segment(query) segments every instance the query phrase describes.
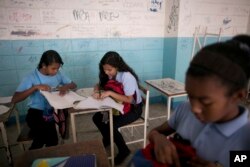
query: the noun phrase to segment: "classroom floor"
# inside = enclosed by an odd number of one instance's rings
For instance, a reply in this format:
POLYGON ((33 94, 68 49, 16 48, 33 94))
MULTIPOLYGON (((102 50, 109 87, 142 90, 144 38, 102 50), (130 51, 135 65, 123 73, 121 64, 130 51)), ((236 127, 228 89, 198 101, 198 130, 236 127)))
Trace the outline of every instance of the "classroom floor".
MULTIPOLYGON (((92 114, 88 114, 84 115, 81 115, 76 117, 76 121, 77 125, 76 127, 77 131, 77 140, 80 141, 102 138, 101 135, 95 126, 92 121, 92 114)), ((6 124, 8 138, 14 163, 16 158, 23 153, 23 151, 21 147, 17 144, 16 140, 18 135, 17 133, 17 129, 15 125, 15 124, 10 125, 6 124)), ((150 117, 155 117, 163 115, 166 115, 166 106, 163 104, 154 104, 150 105, 150 117)), ((129 145, 130 151, 131 149, 131 153, 129 156, 124 162, 124 163, 119 166, 123 167, 127 165, 132 156, 134 152, 140 148, 142 148, 142 143, 137 143, 139 144, 133 144, 129 145)), ((5 151, 3 147, 0 147, 0 167, 9 167, 5 151)), ((149 124, 148 131, 153 128, 159 125, 165 121, 167 117, 162 118, 149 121, 149 124)), ((69 138, 65 140, 64 139, 64 143, 73 143, 71 132, 71 127, 69 127, 69 138)), ((125 140, 128 140, 130 136, 129 131, 122 131, 125 140)), ((141 136, 143 132, 142 128, 137 130, 135 134, 135 138, 137 136, 141 136)), ((27 143, 25 146, 27 150, 28 149, 31 143, 27 143)), ((3 142, 1 137, 0 140, 0 146, 3 146, 3 142)), ((107 149, 107 153, 109 156, 110 152, 109 149, 107 149)), ((115 153, 116 155, 117 151, 115 148, 115 153)))

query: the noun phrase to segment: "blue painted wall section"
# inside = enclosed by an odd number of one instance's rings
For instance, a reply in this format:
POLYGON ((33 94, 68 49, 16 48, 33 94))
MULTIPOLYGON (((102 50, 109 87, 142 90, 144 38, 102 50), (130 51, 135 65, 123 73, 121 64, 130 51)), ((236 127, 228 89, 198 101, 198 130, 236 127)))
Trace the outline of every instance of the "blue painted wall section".
MULTIPOLYGON (((18 85, 21 81, 23 77, 36 68, 42 54, 46 50, 53 49, 59 52, 62 57, 65 64, 64 64, 62 68, 65 73, 70 76, 71 79, 77 83, 78 88, 87 87, 91 87, 98 82, 98 75, 99 69, 98 64, 103 55, 108 51, 113 50, 118 52, 124 59, 136 72, 142 82, 148 79, 162 78, 164 38, 138 38, 134 39, 126 38, 109 39, 99 38, 95 39, 91 38, 92 39, 76 39, 54 40, 4 40, 0 41, 0 76, 1 80, 0 85, 0 96, 8 96, 13 95, 18 85)), ((27 108, 27 100, 18 104, 18 110, 20 111, 20 115, 25 115, 27 108)))
MULTIPOLYGON (((4 40, 0 41, 0 96, 8 96, 13 95, 18 85, 21 81, 23 77, 36 68, 42 53, 46 50, 53 49, 59 52, 62 57, 65 64, 62 68, 65 73, 70 76, 71 79, 77 83, 78 88, 91 87, 98 82, 98 64, 103 55, 108 51, 113 50, 118 52, 124 59, 137 73, 142 83, 146 80, 167 77, 173 78, 184 83, 185 79, 185 73, 191 58, 193 38, 174 38, 119 38, 75 39, 53 40, 4 40)), ((151 103, 162 102, 166 102, 166 98, 158 92, 151 88, 151 96, 150 101, 151 103)), ((27 109, 27 100, 18 104, 18 110, 20 111, 20 115, 25 116, 27 109)), ((174 107, 187 98, 175 98, 172 105, 174 107)), ((215 42, 215 38, 208 38, 207 44, 215 42)), ((229 37, 224 37, 221 41, 229 39, 229 37)))
POLYGON ((166 77, 175 78, 176 64, 177 46, 177 38, 175 37, 171 38, 165 38, 164 43, 164 48, 163 53, 164 51, 163 60, 163 72, 162 70, 163 77, 166 77))

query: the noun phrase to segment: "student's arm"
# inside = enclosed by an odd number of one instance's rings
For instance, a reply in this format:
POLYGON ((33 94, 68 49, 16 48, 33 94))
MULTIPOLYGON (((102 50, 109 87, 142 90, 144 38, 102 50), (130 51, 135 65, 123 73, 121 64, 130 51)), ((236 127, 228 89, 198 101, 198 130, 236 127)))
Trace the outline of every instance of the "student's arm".
POLYGON ((111 97, 116 100, 119 101, 128 103, 132 103, 133 99, 133 98, 132 94, 131 96, 122 95, 117 93, 113 91, 104 91, 100 90, 99 85, 100 84, 96 84, 94 88, 94 92, 92 96, 97 99, 102 99, 106 97, 111 97))
POLYGON ((150 140, 152 136, 153 137, 154 135, 152 134, 151 136, 151 133, 156 133, 161 134, 167 136, 175 132, 175 130, 171 128, 168 124, 168 122, 164 122, 163 124, 153 129, 149 132, 148 137, 151 142, 154 142, 150 140))
POLYGON ((38 90, 49 91, 51 89, 49 85, 48 85, 40 84, 42 85, 37 85, 33 86, 30 88, 24 91, 20 92, 15 92, 12 98, 12 103, 16 103, 20 102, 24 100, 34 92, 38 90))
POLYGON ((122 95, 117 93, 113 91, 103 91, 102 93, 101 91, 100 98, 104 98, 109 96, 110 97, 114 98, 115 100, 124 102, 128 103, 132 103, 133 99, 133 98, 132 94, 131 96, 122 95))
POLYGON ((166 122, 161 125, 153 129, 149 132, 148 137, 149 141, 154 144, 154 150, 155 156, 158 162, 160 162, 164 164, 174 165, 176 167, 180 167, 180 163, 179 158, 177 153, 176 148, 173 143, 166 139, 166 135, 169 135, 175 132, 175 130, 170 127, 167 122, 166 122))
POLYGON ((100 98, 101 92, 99 84, 96 84, 94 87, 93 93, 92 96, 96 99, 100 99, 101 97, 100 98))
POLYGON ((163 136, 164 140, 166 140, 166 136, 167 136, 175 132, 175 130, 170 127, 167 122, 164 122, 163 124, 151 130, 148 135, 148 138, 151 143, 157 143, 157 139, 160 138, 162 138, 163 136))
POLYGON ((99 91, 100 89, 99 83, 98 85, 97 83, 94 87, 94 91, 95 93, 99 91))

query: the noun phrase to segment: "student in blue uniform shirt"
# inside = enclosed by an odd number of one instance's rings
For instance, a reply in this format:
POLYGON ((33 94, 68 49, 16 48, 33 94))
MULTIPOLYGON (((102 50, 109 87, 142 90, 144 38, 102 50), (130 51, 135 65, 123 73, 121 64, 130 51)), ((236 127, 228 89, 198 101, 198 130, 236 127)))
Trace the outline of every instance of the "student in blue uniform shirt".
POLYGON ((58 138, 54 120, 53 117, 53 113, 54 109, 50 106, 48 102, 40 92, 40 90, 46 91, 50 91, 55 88, 59 90, 61 95, 64 95, 68 90, 76 88, 76 84, 60 71, 60 69, 63 64, 63 62, 60 56, 55 50, 49 50, 43 53, 37 68, 23 79, 16 90, 15 94, 13 95, 12 102, 17 103, 24 100, 29 97, 28 107, 29 106, 28 112, 26 117, 26 121, 31 130, 31 134, 33 138, 33 142, 30 149, 35 149, 43 147, 44 145, 49 146, 58 145, 58 138))
MULTIPOLYGON (((115 158, 115 164, 117 165, 123 162, 124 159, 129 155, 130 151, 125 142, 121 134, 118 130, 119 127, 126 125, 136 120, 141 116, 142 110, 142 100, 140 92, 138 86, 138 78, 134 71, 127 65, 119 54, 115 52, 111 51, 105 54, 101 60, 99 64, 99 84, 95 88, 95 93, 93 95, 94 98, 101 99, 106 97, 110 97, 119 102, 124 104, 123 114, 113 115, 113 123, 114 141, 117 147, 119 152, 115 158)), ((93 121, 102 134, 104 146, 108 146, 110 144, 110 140, 109 125, 106 120, 105 114, 100 113, 96 113, 93 117, 93 121)))
POLYGON ((205 47, 198 52, 191 62, 186 73, 185 88, 187 92, 189 100, 179 105, 171 117, 168 121, 150 131, 148 138, 150 142, 154 144, 154 153, 157 161, 166 164, 170 164, 177 167, 181 167, 175 145, 165 137, 176 132, 184 139, 189 141, 191 145, 196 151, 197 156, 193 158, 188 162, 189 166, 196 167, 213 167, 220 166, 229 167, 230 157, 230 151, 241 150, 250 150, 250 125, 248 117, 248 109, 240 104, 246 96, 248 83, 250 75, 250 49, 246 44, 232 40, 227 42, 212 44, 205 47))

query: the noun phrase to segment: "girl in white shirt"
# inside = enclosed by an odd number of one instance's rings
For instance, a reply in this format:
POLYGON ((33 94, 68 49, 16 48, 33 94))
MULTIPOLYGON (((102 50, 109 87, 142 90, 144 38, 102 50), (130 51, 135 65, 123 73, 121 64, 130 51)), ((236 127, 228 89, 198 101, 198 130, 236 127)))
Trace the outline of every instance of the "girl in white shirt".
MULTIPOLYGON (((110 97, 124 104, 123 113, 120 113, 113 116, 114 137, 114 141, 117 146, 119 152, 115 159, 115 164, 118 165, 129 155, 130 151, 125 142, 121 134, 118 130, 119 127, 126 125, 136 120, 141 116, 142 110, 142 101, 140 92, 138 86, 138 78, 134 71, 127 65, 119 54, 115 52, 111 51, 105 54, 101 60, 99 64, 99 83, 95 88, 95 92, 93 95, 94 98, 101 99, 106 97, 110 97)), ((105 119, 105 115, 101 113, 97 113, 93 116, 93 120, 95 124, 100 131, 103 137, 103 142, 104 146, 108 146, 110 143, 109 125, 105 119)))

